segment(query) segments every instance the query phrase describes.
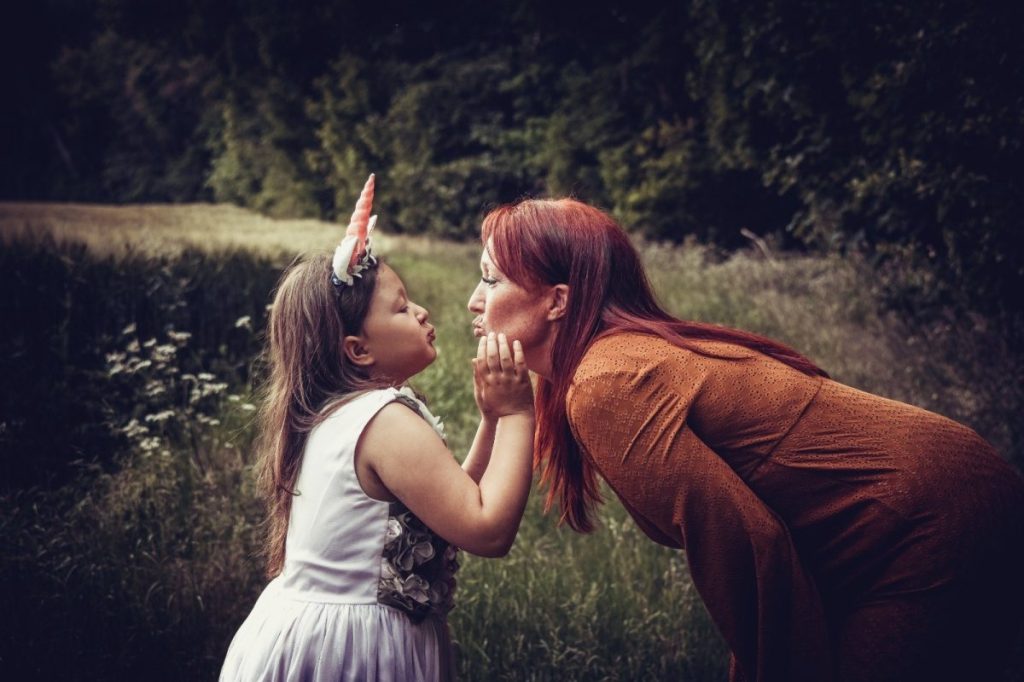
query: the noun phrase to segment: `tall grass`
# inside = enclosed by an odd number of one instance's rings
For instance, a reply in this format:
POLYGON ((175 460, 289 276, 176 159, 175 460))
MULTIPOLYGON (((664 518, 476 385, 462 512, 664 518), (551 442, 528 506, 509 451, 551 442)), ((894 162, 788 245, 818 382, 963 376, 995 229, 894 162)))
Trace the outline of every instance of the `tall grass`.
MULTIPOLYGON (((0 508, 0 674, 5 679, 214 679, 229 640, 265 583, 257 552, 261 509, 252 486, 250 413, 241 407, 252 399, 253 365, 270 290, 291 253, 183 249, 174 253, 89 249, 72 242, 9 237, 0 256, 1 284, 16 295, 0 304, 12 331, 1 343, 16 382, 3 384, 2 458, 17 483, 4 482, 0 508), (172 332, 193 335, 160 363, 143 365, 172 332), (67 471, 54 481, 28 462, 43 454, 47 466, 67 471), (190 391, 201 371, 214 387, 198 398, 190 391), (150 427, 144 434, 126 428, 133 419, 150 427)), ((603 507, 600 530, 585 537, 557 527, 534 494, 511 554, 501 561, 465 557, 451 627, 464 680, 725 679, 726 652, 687 576, 683 555, 646 540, 614 499, 603 507)), ((971 424, 1021 462, 1019 365, 972 323, 913 329, 879 309, 870 270, 855 262, 804 256, 770 261, 746 253, 715 261, 700 247, 673 248, 645 245, 642 251, 661 299, 676 314, 757 330, 791 343, 845 382, 942 411, 971 424)), ((468 362, 475 349, 464 304, 477 279, 477 247, 392 239, 387 255, 415 299, 427 306, 438 329, 439 359, 413 382, 445 421, 454 453, 465 453, 476 426, 468 362)), ((1007 679, 1024 671, 1023 653, 1007 679)))

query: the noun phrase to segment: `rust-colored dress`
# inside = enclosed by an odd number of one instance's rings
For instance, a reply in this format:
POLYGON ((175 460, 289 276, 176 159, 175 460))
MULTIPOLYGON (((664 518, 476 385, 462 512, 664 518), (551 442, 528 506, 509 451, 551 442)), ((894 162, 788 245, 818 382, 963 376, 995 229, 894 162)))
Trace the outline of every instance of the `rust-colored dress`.
POLYGON ((800 372, 752 350, 721 342, 692 342, 708 357, 646 334, 618 333, 597 340, 581 361, 566 399, 569 422, 580 447, 647 535, 662 544, 684 548, 693 581, 733 653, 730 677, 736 680, 826 682, 830 680, 981 680, 998 668, 1020 624, 1024 575, 1024 481, 975 431, 937 414, 800 372))

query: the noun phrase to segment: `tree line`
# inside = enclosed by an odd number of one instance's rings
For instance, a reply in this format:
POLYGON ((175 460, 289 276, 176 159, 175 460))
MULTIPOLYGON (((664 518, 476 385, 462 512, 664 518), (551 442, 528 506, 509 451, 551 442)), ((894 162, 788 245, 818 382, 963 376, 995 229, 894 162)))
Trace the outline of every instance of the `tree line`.
POLYGON ((344 217, 369 169, 380 176, 379 209, 389 231, 471 239, 486 208, 524 196, 569 194, 611 210, 627 227, 651 238, 679 240, 691 235, 729 250, 747 242, 743 234, 770 235, 784 247, 862 250, 880 262, 925 273, 901 280, 913 303, 952 304, 1019 320, 1024 306, 1015 294, 1024 283, 1021 214, 1024 207, 1024 55, 1022 6, 955 0, 776 0, 754 3, 731 0, 597 0, 583 4, 533 0, 425 3, 288 0, 44 0, 16 15, 5 47, 9 76, 0 199, 119 201, 228 201, 274 215, 344 217))

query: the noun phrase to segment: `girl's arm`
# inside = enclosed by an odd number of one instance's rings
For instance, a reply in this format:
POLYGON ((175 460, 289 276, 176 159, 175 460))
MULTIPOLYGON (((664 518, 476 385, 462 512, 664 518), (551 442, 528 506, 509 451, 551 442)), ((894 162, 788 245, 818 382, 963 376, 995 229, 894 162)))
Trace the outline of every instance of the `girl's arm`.
POLYGON ((462 465, 463 469, 475 482, 479 483, 489 463, 496 433, 497 420, 481 414, 481 420, 472 445, 462 465))
MULTIPOLYGON (((493 447, 495 432, 498 419, 482 393, 485 387, 481 384, 479 373, 474 370, 474 398, 481 416, 481 420, 472 445, 463 463, 463 468, 472 479, 479 483, 488 465, 493 447)), ((487 338, 481 337, 478 348, 478 360, 484 360, 486 356, 487 338)))
POLYGON ((531 484, 534 419, 532 389, 519 342, 510 349, 506 340, 492 335, 482 347, 473 367, 483 402, 496 418, 490 458, 477 481, 459 465, 430 426, 409 408, 396 403, 385 406, 368 425, 358 445, 356 457, 371 469, 385 487, 428 526, 447 541, 470 552, 484 556, 501 556, 507 553, 515 538, 531 484))

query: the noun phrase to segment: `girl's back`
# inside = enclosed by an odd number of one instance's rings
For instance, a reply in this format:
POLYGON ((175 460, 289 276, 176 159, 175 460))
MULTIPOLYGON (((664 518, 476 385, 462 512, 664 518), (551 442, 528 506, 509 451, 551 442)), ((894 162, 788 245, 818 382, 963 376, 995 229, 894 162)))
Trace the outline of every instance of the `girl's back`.
POLYGON ((221 680, 252 680, 445 679, 451 675, 444 615, 451 606, 455 552, 400 505, 369 498, 360 485, 355 468, 355 449, 363 430, 380 409, 396 399, 416 409, 417 403, 394 388, 369 391, 342 405, 310 433, 303 455, 290 514, 284 571, 270 583, 234 639, 221 674, 221 680))

